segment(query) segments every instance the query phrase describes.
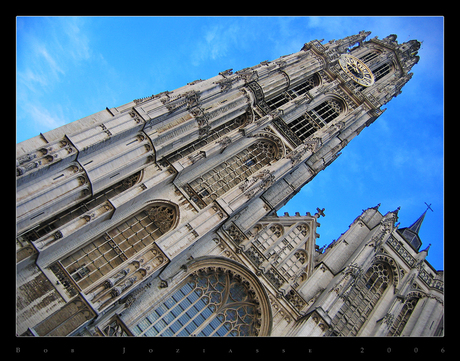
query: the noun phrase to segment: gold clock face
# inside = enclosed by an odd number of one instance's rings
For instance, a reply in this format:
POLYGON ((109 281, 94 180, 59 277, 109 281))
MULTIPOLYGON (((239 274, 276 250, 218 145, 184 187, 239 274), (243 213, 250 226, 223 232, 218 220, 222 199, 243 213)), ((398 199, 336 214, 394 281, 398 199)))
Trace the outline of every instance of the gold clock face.
POLYGON ((342 69, 357 83, 363 86, 368 87, 374 84, 375 80, 374 76, 371 70, 366 66, 364 62, 357 58, 348 54, 342 54, 339 59, 339 63, 342 69))

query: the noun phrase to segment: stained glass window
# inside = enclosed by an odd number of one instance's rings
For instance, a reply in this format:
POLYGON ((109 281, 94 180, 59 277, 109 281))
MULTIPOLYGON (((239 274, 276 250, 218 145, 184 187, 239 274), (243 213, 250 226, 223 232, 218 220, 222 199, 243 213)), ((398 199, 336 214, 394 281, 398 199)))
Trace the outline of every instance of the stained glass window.
POLYGON ((179 288, 163 302, 156 306, 131 329, 135 336, 257 336, 261 321, 260 316, 259 303, 240 276, 230 271, 220 270, 202 269, 189 276, 179 288))

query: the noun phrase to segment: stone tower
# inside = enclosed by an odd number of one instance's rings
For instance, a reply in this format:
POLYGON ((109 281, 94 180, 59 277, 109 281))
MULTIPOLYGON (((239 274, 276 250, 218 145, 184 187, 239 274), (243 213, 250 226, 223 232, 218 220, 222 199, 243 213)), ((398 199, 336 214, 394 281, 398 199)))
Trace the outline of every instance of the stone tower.
POLYGON ((119 107, 109 108, 26 141, 17 145, 17 334, 22 335, 47 336, 82 335, 285 335, 298 330, 305 334, 305 316, 311 304, 304 287, 317 269, 316 230, 324 209, 313 215, 277 217, 276 212, 319 172, 333 162, 348 143, 382 114, 381 107, 398 94, 412 75, 409 71, 418 60, 419 42, 414 40, 398 45, 396 35, 365 41, 371 32, 364 32, 324 44, 316 40, 309 42, 298 52, 237 71, 227 70, 208 80, 196 80, 178 89, 138 99, 119 107))

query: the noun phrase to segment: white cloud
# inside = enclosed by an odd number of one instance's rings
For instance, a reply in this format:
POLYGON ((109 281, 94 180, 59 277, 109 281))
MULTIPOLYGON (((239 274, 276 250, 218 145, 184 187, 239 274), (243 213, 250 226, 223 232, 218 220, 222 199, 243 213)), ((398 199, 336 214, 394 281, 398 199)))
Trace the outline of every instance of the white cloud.
POLYGON ((62 28, 67 36, 68 45, 66 47, 66 51, 75 61, 86 60, 90 58, 92 53, 89 43, 89 39, 85 32, 82 30, 84 23, 84 18, 76 17, 70 18, 63 18, 62 23, 62 28))
POLYGON ((68 121, 65 116, 62 107, 59 105, 55 104, 48 109, 44 106, 38 103, 35 103, 28 101, 18 103, 17 127, 16 129, 18 142, 25 140, 38 134, 46 132, 66 124, 68 121))
POLYGON ((92 61, 92 53, 89 39, 83 26, 84 19, 67 17, 45 18, 40 18, 18 18, 17 39, 17 131, 20 140, 20 134, 29 136, 32 131, 38 133, 50 130, 66 124, 71 110, 64 111, 62 105, 65 100, 65 95, 60 92, 64 84, 75 77, 75 71, 80 61, 92 61))
POLYGON ((54 129, 61 126, 65 124, 65 122, 63 119, 52 114, 46 109, 38 105, 30 105, 30 109, 28 111, 34 123, 42 132, 45 131, 54 129))
POLYGON ((18 52, 18 63, 24 64, 24 66, 18 66, 18 80, 31 90, 36 91, 41 87, 46 87, 60 81, 70 67, 69 64, 83 60, 87 60, 91 58, 92 51, 89 45, 89 38, 82 29, 82 18, 73 18, 65 17, 63 18, 40 18, 39 30, 32 27, 30 29, 25 26, 28 21, 20 21, 21 26, 18 29, 18 44, 21 48, 21 52, 18 52), (48 33, 46 37, 36 34, 37 31, 48 33))
POLYGON ((227 24, 226 22, 208 27, 205 31, 205 33, 199 41, 194 45, 194 49, 191 54, 192 65, 197 66, 208 59, 217 60, 228 55, 232 47, 244 45, 241 43, 245 41, 245 37, 240 34, 241 30, 240 26, 235 22, 227 24))

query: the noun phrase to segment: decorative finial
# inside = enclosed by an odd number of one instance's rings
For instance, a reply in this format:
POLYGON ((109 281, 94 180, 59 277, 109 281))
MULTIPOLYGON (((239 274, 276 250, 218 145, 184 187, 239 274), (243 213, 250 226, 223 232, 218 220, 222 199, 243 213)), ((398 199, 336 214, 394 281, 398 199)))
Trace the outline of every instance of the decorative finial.
POLYGON ((428 255, 428 252, 431 246, 431 243, 428 245, 429 246, 420 252, 426 252, 428 255))

